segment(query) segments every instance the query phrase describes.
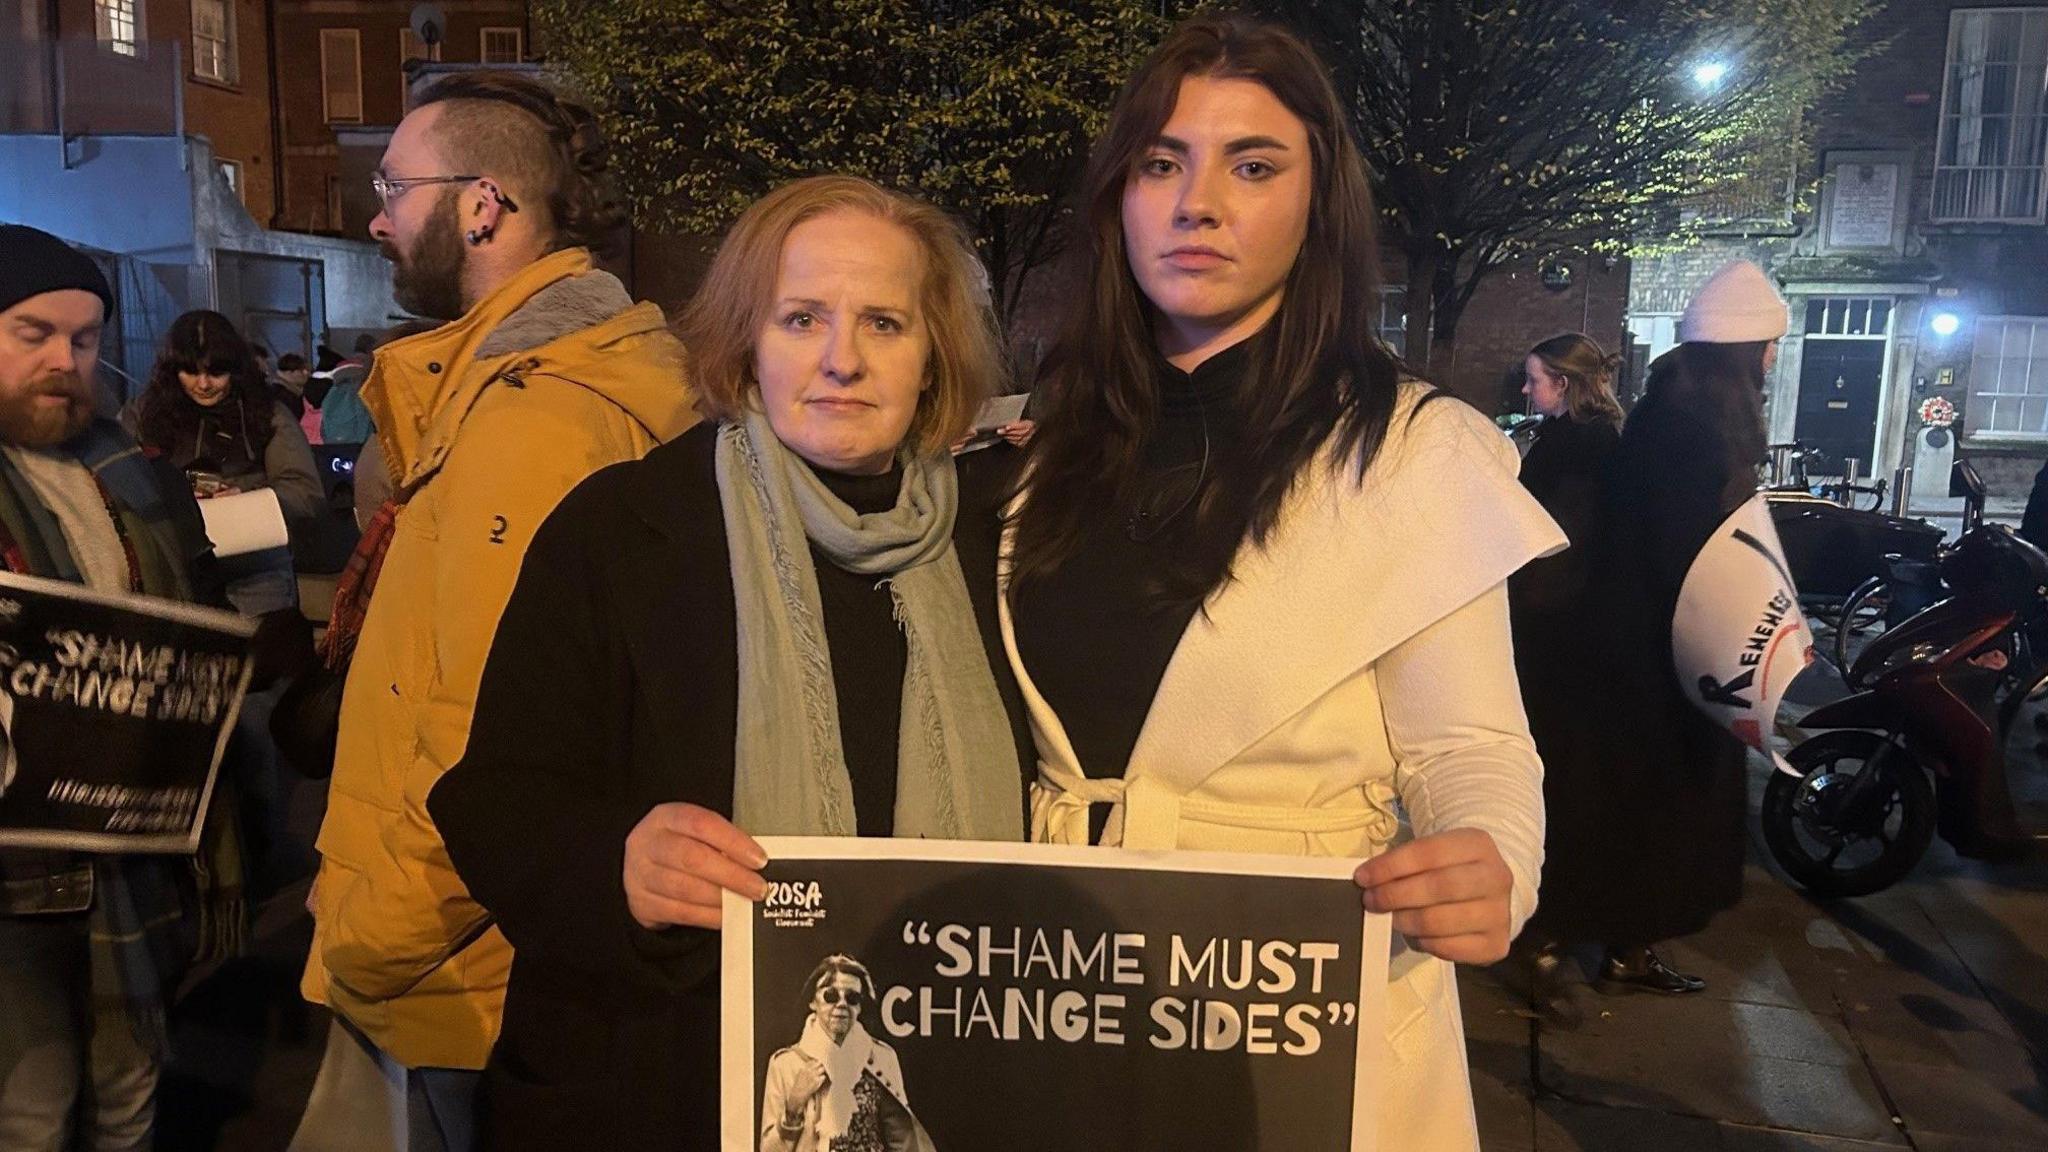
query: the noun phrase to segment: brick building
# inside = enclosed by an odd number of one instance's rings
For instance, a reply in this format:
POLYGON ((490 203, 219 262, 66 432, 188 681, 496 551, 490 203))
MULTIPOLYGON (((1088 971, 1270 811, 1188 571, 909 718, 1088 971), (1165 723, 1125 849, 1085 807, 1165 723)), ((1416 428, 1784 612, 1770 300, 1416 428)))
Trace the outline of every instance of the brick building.
POLYGON ((1673 320, 1694 287, 1717 265, 1738 255, 1756 259, 1780 282, 1791 306, 1791 326, 1766 402, 1773 442, 1803 441, 1825 453, 1835 472, 1890 478, 1911 467, 1911 512, 1946 516, 1955 506, 1946 497, 1947 464, 1958 454, 1974 459, 1994 490, 1994 512, 2016 516, 2048 446, 2048 176, 2048 110, 2040 97, 2048 78, 2048 4, 1991 5, 1944 0, 1891 0, 1870 35, 1889 46, 1861 67, 1851 88, 1823 109, 1805 179, 1819 182, 1810 213, 1728 229, 1697 251, 1635 264, 1628 323, 1639 357, 1658 354, 1671 345, 1673 320), (1916 410, 1930 396, 1946 396, 1961 414, 1951 434, 1924 428, 1916 410))
POLYGON ((305 352, 360 331, 382 329, 402 316, 391 297, 389 267, 365 236, 347 240, 277 230, 284 203, 277 77, 299 66, 276 54, 278 0, 0 0, 0 222, 39 226, 94 254, 108 275, 119 305, 104 364, 112 391, 131 394, 155 357, 157 341, 176 315, 194 308, 218 309, 275 350, 305 352))
POLYGON ((167 131, 177 127, 208 139, 223 176, 258 220, 270 217, 277 169, 272 94, 273 63, 265 0, 0 0, 0 88, 10 103, 7 130, 47 130, 65 134, 167 131), (64 62, 30 49, 53 42, 64 46, 64 62), (70 115, 60 126, 60 108, 70 115))
POLYGON ((418 5, 408 0, 278 0, 278 41, 284 47, 278 98, 282 128, 285 178, 278 228, 360 237, 375 212, 366 184, 369 172, 346 154, 378 153, 403 114, 412 74, 421 63, 468 64, 517 64, 527 59, 530 51, 525 0, 441 0, 436 5, 447 21, 440 43, 430 47, 414 35, 409 18, 418 5))

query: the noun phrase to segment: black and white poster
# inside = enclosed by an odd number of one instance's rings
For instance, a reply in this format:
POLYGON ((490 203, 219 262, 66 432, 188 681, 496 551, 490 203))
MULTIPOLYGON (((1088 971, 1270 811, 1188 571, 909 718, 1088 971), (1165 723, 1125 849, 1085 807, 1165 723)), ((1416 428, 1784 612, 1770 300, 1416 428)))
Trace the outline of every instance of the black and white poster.
POLYGON ((764 838, 770 894, 758 905, 727 893, 724 918, 722 1145, 724 1152, 1180 1152, 1193 1148, 1372 1152, 1389 942, 1388 919, 1365 914, 1347 860, 885 839, 764 838))
POLYGON ((235 615, 153 598, 110 596, 73 584, 0 573, 0 846, 111 852, 189 852, 195 849, 214 778, 250 678, 249 649, 255 622, 235 615))

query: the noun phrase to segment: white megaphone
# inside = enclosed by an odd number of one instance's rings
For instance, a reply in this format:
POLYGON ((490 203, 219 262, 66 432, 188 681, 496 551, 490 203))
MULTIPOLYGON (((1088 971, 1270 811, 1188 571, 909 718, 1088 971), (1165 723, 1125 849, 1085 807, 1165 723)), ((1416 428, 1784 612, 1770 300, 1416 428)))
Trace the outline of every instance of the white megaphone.
POLYGON ((1797 592, 1767 505, 1761 496, 1753 496, 1724 520, 1695 557, 1682 584, 1672 623, 1674 670, 1684 693, 1694 706, 1752 748, 1769 755, 1782 771, 1792 770, 1769 746, 1778 706, 1792 680, 1812 661, 1812 637, 1799 608, 1797 592))

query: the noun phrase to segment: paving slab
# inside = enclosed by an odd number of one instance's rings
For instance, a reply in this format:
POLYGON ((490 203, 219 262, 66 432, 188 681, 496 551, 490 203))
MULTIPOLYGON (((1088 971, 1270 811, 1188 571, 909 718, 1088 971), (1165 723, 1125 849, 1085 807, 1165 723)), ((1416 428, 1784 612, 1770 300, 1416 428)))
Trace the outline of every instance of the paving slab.
POLYGON ((1875 1060, 1876 1073, 1912 1133, 1961 1137, 2024 1144, 2037 1150, 2048 1149, 2048 1092, 2026 1064, 2004 1070, 2004 1074, 1875 1060))
POLYGON ((1639 996, 1617 1001, 1610 1015, 1591 1020, 1576 1032, 1539 1032, 1538 1088, 1576 1102, 1713 1118, 1756 1127, 1775 1127, 1890 1144, 1902 1143, 1884 1099, 1842 1023, 1794 1009, 1714 1001, 1702 997, 1658 998, 1639 996))

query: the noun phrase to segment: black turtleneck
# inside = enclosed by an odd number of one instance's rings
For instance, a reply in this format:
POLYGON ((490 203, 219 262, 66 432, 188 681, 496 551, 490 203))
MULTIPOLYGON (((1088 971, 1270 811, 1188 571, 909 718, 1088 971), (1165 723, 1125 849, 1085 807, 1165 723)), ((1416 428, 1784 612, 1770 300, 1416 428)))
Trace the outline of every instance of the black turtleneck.
MULTIPOLYGON (((891 593, 875 578, 841 570, 814 543, 811 549, 833 672, 842 747, 852 785, 859 835, 891 836, 897 779, 901 689, 907 661, 906 641, 895 621, 891 593)), ((900 467, 881 475, 850 475, 814 469, 832 493, 859 515, 885 512, 896 504, 902 480, 900 467)))
MULTIPOLYGON (((1087 524, 1081 548, 1059 570, 1019 590, 1012 605, 1019 654, 1035 686, 1058 715, 1086 775, 1102 778, 1122 777, 1166 669, 1196 609, 1191 605, 1161 607, 1152 589, 1192 515, 1197 478, 1214 469, 1216 458, 1239 438, 1232 396, 1250 366, 1249 340, 1210 357, 1189 374, 1159 361, 1162 401, 1159 421, 1143 447, 1136 494, 1118 501, 1105 496, 1087 524)), ((1097 810, 1096 835, 1107 811, 1097 810)))

